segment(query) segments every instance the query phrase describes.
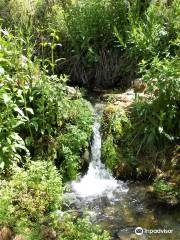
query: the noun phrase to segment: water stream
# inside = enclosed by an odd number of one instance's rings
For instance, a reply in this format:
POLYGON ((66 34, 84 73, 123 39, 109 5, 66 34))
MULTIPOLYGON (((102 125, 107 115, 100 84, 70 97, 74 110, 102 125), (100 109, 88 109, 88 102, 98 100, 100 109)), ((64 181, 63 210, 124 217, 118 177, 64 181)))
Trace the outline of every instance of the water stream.
POLYGON ((91 159, 88 170, 86 175, 78 181, 72 182, 71 187, 72 185, 73 192, 74 190, 79 197, 87 198, 96 198, 101 196, 107 196, 108 198, 112 198, 113 196, 113 192, 118 189, 123 192, 127 192, 129 190, 128 189, 123 182, 118 181, 114 179, 110 173, 105 167, 103 163, 101 161, 101 136, 100 132, 99 113, 96 113, 95 121, 93 127, 93 137, 91 147, 91 159))
POLYGON ((178 211, 168 210, 161 209, 154 205, 152 205, 146 190, 147 186, 141 183, 133 183, 129 182, 127 183, 114 179, 113 177, 101 161, 101 138, 99 117, 102 111, 102 106, 96 103, 95 108, 96 113, 95 120, 93 127, 93 137, 91 147, 91 159, 87 173, 82 177, 70 183, 71 192, 66 195, 70 200, 71 204, 70 208, 74 208, 78 211, 82 213, 82 215, 86 214, 90 216, 92 224, 100 224, 102 228, 109 231, 113 240, 149 239, 156 240, 176 240, 180 239, 180 215, 178 211), (171 233, 144 234, 140 235, 135 234, 136 227, 140 227, 144 229, 149 229, 157 230, 161 229, 172 230, 171 233))

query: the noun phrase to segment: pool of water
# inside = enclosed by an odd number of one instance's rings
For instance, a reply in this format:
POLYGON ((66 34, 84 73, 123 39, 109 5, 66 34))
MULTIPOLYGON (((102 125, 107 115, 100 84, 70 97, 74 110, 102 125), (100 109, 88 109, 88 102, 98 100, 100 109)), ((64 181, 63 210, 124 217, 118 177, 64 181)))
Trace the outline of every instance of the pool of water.
MULTIPOLYGON (((74 191, 67 193, 66 198, 68 198, 71 203, 72 204, 68 207, 72 210, 73 209, 78 212, 81 216, 85 215, 90 217, 92 224, 100 224, 102 228, 109 231, 111 235, 112 240, 126 240, 141 239, 164 240, 176 240, 180 239, 180 213, 179 209, 169 209, 156 205, 150 197, 147 191, 147 186, 143 184, 139 183, 126 183, 122 192, 120 188, 112 191, 103 194, 92 196, 80 196, 74 191), (150 230, 165 230, 170 232, 168 233, 153 233, 138 235, 135 234, 135 229, 140 226, 145 232, 145 229, 150 230)), ((120 182, 121 188, 122 186, 122 182, 120 182)))

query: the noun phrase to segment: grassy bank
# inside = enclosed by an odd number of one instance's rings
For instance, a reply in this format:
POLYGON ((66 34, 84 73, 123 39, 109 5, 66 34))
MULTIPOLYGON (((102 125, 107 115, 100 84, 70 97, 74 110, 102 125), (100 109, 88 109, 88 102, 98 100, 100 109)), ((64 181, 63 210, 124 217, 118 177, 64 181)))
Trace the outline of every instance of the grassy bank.
POLYGON ((163 122, 160 117, 162 113, 162 107, 158 113, 157 99, 152 100, 142 99, 135 102, 125 109, 116 104, 108 103, 104 111, 102 119, 102 132, 103 136, 102 153, 102 158, 106 165, 114 174, 117 178, 125 180, 144 180, 153 185, 151 191, 155 197, 160 203, 174 205, 179 204, 180 197, 179 186, 179 135, 180 131, 176 121, 179 119, 179 110, 175 113, 177 114, 170 126, 176 126, 176 132, 173 127, 167 129, 167 119, 163 122))

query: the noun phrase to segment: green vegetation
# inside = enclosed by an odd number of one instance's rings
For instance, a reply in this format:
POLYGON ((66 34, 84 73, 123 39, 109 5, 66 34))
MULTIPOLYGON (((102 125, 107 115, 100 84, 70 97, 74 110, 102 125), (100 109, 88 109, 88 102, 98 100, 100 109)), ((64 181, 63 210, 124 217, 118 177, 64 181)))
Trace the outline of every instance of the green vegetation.
POLYGON ((68 240, 75 239, 84 239, 88 240, 91 239, 108 240, 109 238, 108 234, 104 232, 97 226, 92 226, 87 218, 75 220, 74 217, 68 214, 59 215, 55 212, 61 208, 63 188, 60 174, 55 167, 52 162, 38 161, 35 162, 29 161, 25 169, 17 167, 14 170, 12 178, 8 181, 5 180, 1 181, 0 200, 0 224, 4 226, 8 226, 8 229, 13 229, 12 234, 17 234, 17 236, 23 236, 23 239, 31 240, 52 239, 64 239, 68 240))
POLYGON ((69 93, 66 86, 67 76, 47 76, 39 69, 38 65, 34 64, 26 57, 22 53, 22 49, 16 45, 16 49, 14 49, 17 39, 11 34, 3 30, 0 39, 1 47, 1 84, 0 98, 1 102, 1 133, 0 131, 1 147, 0 155, 1 161, 1 170, 6 174, 10 170, 14 163, 23 164, 29 155, 34 159, 41 158, 54 160, 57 166, 63 165, 62 170, 64 176, 67 180, 75 178, 81 166, 80 158, 84 151, 88 146, 88 142, 91 136, 91 128, 93 117, 90 107, 81 97, 80 93, 76 90, 73 96, 69 93))
POLYGON ((179 152, 180 148, 179 146, 175 148, 173 152, 173 156, 170 162, 169 161, 169 166, 166 166, 166 171, 162 172, 155 179, 153 185, 154 189, 154 193, 158 201, 173 205, 178 204, 180 200, 180 193, 179 188, 180 190, 179 167, 179 162, 180 158, 179 157, 179 152))
MULTIPOLYGON (((125 170, 126 166, 126 162, 130 160, 130 155, 127 155, 125 158, 122 153, 123 153, 122 149, 119 149, 120 143, 122 147, 123 143, 120 141, 124 141, 126 131, 129 131, 131 129, 131 125, 130 121, 126 115, 125 111, 120 107, 116 107, 111 104, 110 104, 105 108, 104 112, 102 124, 103 139, 102 152, 102 157, 108 167, 116 174, 116 171, 120 171, 120 166, 123 173, 127 177, 129 173, 129 170, 125 170)), ((126 154, 129 154, 128 149, 129 148, 125 147, 126 154)))
POLYGON ((75 179, 83 166, 83 162, 81 158, 85 150, 88 148, 92 130, 93 114, 89 103, 82 99, 81 93, 77 89, 66 86, 67 76, 46 75, 45 71, 40 69, 40 61, 36 58, 32 61, 32 54, 34 50, 30 43, 17 32, 14 35, 9 31, 1 29, 0 42, 0 83, 1 87, 0 92, 0 107, 1 111, 0 120, 0 168, 1 172, 0 207, 0 227, 2 227, 0 234, 7 234, 20 236, 24 239, 49 239, 53 235, 57 239, 75 239, 79 236, 83 239, 109 239, 108 234, 103 232, 97 226, 91 226, 88 220, 84 219, 79 219, 76 224, 70 215, 59 220, 59 216, 54 215, 57 210, 61 209, 63 190, 63 183, 68 180, 75 179), (67 230, 71 227, 71 231, 67 230))
POLYGON ((73 219, 71 216, 67 215, 65 217, 65 221, 63 227, 61 224, 60 228, 61 232, 61 238, 59 239, 72 240, 76 239, 95 240, 109 240, 110 238, 108 233, 104 231, 104 233, 99 226, 93 226, 90 222, 88 218, 80 219, 78 219, 76 224, 73 224, 73 219))
POLYGON ((108 87, 117 85, 122 87, 127 86, 132 78, 136 77, 140 77, 138 64, 143 60, 147 60, 149 68, 154 57, 158 57, 160 61, 166 58, 171 58, 178 54, 179 40, 179 0, 167 1, 162 0, 158 1, 147 1, 135 0, 137 1, 123 0, 108 1, 102 0, 81 0, 75 1, 53 0, 55 1, 43 0, 26 1, 18 0, 1 0, 0 16, 3 18, 3 26, 19 30, 34 46, 35 55, 40 57, 45 65, 51 67, 51 72, 71 73, 71 80, 76 83, 80 83, 89 86, 108 87))
POLYGON ((122 90, 130 85, 131 81, 136 78, 147 85, 144 98, 139 97, 126 111, 112 104, 105 109, 102 121, 103 140, 102 149, 102 158, 106 164, 116 176, 124 179, 133 178, 153 179, 157 197, 167 194, 169 202, 179 203, 179 174, 180 114, 180 70, 179 57, 180 35, 180 0, 169 1, 115 0, 36 0, 32 1, 24 0, 0 0, 0 176, 1 182, 0 197, 0 231, 4 227, 11 229, 12 234, 23 234, 24 239, 49 239, 49 234, 55 234, 55 239, 109 239, 108 234, 97 227, 91 225, 88 219, 73 219, 73 216, 64 214, 61 220, 57 219, 55 211, 61 209, 64 184, 68 181, 75 179, 84 167, 83 154, 88 150, 92 132, 93 114, 90 104, 84 99, 78 87, 69 87, 69 83, 100 89, 119 86, 122 90), (50 229, 45 225, 49 223, 50 229))
POLYGON ((61 198, 63 189, 60 175, 56 169, 51 162, 36 161, 38 162, 29 162, 27 167, 25 170, 21 168, 15 167, 13 175, 10 181, 1 181, 1 189, 0 194, 1 198, 0 203, 0 214, 1 224, 7 226, 11 227, 18 234, 22 234, 29 237, 26 239, 42 239, 42 237, 38 237, 42 226, 43 222, 47 221, 48 214, 58 209, 61 204, 61 198))
POLYGON ((178 193, 173 190, 173 186, 172 186, 167 182, 164 180, 160 180, 156 179, 154 183, 154 186, 157 192, 164 193, 166 193, 168 195, 175 195, 175 197, 178 193))
MULTIPOLYGON (((124 49, 132 64, 135 63, 135 75, 138 80, 147 84, 146 94, 146 98, 140 98, 131 106, 126 114, 131 126, 129 129, 123 127, 123 137, 118 139, 119 129, 113 132, 111 126, 115 127, 114 118, 109 117, 108 124, 106 114, 111 116, 105 108, 104 125, 103 132, 105 132, 104 137, 104 148, 102 149, 104 162, 114 171, 116 175, 122 178, 127 170, 130 168, 130 178, 152 178, 156 176, 158 171, 169 171, 178 172, 178 163, 176 169, 173 168, 172 159, 174 149, 179 146, 180 127, 179 123, 180 113, 180 81, 179 48, 180 27, 179 22, 180 11, 178 7, 179 1, 174 0, 170 2, 158 1, 150 1, 145 4, 140 1, 135 1, 129 4, 127 15, 128 22, 126 30, 126 35, 122 35, 116 28, 115 33, 120 44, 120 47, 124 49), (108 149, 113 148, 112 155, 110 155, 108 149)), ((119 115, 117 109, 113 115, 119 115)), ((118 116, 120 122, 124 117, 118 116)), ((175 188, 179 186, 176 181, 175 188)), ((167 183, 172 180, 167 179, 167 183)))
POLYGON ((178 203, 180 196, 179 190, 179 186, 173 183, 166 180, 160 179, 156 178, 158 179, 155 179, 154 184, 153 182, 154 191, 156 195, 156 197, 159 201, 167 203, 171 205, 174 205, 178 203))

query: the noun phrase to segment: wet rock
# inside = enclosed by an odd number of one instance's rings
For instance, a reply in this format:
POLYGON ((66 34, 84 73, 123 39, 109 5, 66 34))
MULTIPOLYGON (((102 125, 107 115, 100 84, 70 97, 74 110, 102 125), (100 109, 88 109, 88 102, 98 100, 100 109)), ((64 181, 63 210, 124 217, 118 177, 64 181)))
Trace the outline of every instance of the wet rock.
POLYGON ((124 218, 125 222, 129 223, 133 223, 134 222, 134 218, 133 214, 131 210, 127 208, 124 208, 123 211, 124 218))
POLYGON ((130 89, 123 93, 109 94, 107 94, 103 95, 102 99, 105 101, 107 101, 111 103, 115 106, 120 106, 118 107, 126 108, 130 106, 134 101, 135 97, 135 94, 133 90, 131 89, 130 89))
POLYGON ((0 231, 0 240, 11 240, 12 236, 12 232, 10 228, 6 227, 3 227, 0 231))
POLYGON ((90 157, 89 151, 90 150, 86 149, 82 157, 83 157, 83 158, 87 163, 89 160, 89 155, 90 157))

